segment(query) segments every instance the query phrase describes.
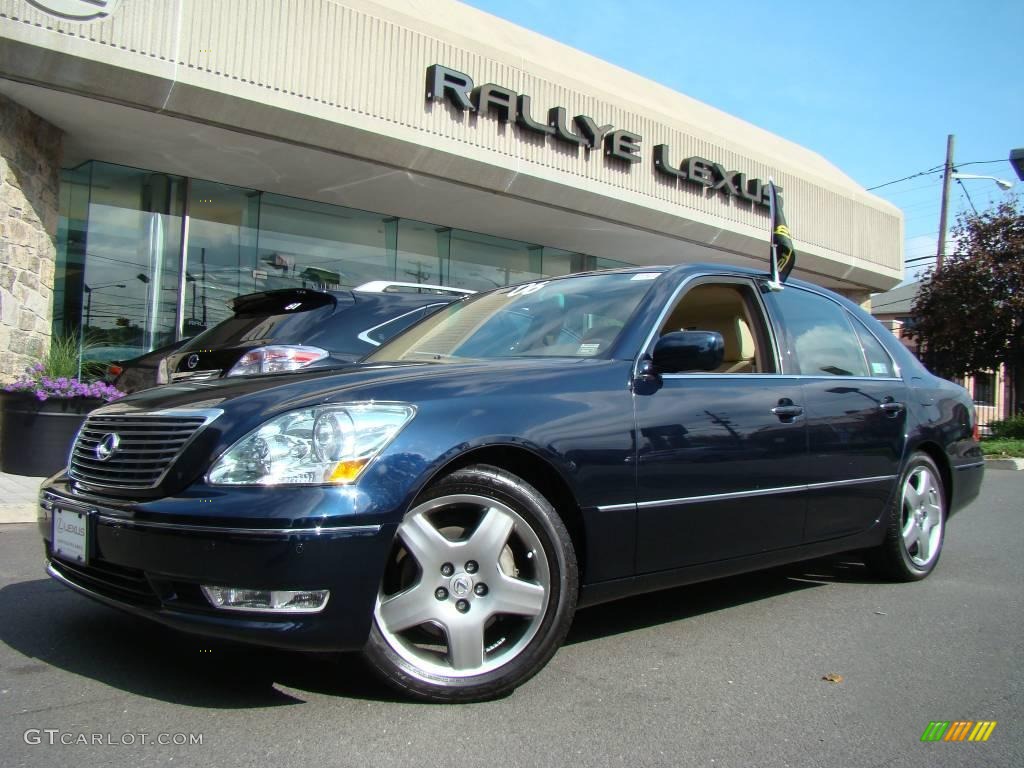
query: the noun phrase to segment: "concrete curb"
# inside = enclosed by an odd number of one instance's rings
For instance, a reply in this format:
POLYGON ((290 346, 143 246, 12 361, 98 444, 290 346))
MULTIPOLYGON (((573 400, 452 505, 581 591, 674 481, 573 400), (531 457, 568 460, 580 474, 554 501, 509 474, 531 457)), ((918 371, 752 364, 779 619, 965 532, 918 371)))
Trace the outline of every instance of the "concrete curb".
POLYGON ((15 523, 28 523, 35 522, 37 515, 38 496, 40 484, 47 478, 0 473, 0 524, 15 523))
POLYGON ((1024 470, 1024 458, 986 458, 986 468, 991 469, 999 469, 1020 471, 1024 470))
POLYGON ((20 503, 16 504, 0 504, 0 524, 27 523, 35 522, 37 519, 36 504, 32 503, 20 503))

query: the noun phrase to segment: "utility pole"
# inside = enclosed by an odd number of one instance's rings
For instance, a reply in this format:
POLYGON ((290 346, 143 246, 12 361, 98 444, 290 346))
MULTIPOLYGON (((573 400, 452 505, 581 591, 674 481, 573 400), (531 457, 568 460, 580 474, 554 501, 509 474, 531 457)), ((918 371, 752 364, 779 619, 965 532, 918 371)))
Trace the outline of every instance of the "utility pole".
POLYGON ((936 266, 936 272, 940 271, 943 265, 947 223, 949 191, 953 169, 954 135, 950 134, 947 139, 947 146, 943 180, 938 239, 936 266))

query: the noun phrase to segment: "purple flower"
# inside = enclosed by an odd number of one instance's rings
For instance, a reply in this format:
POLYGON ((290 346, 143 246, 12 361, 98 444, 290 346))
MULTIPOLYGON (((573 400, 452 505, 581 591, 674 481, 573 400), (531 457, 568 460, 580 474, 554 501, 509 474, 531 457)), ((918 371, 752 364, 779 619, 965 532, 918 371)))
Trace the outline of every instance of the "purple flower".
POLYGON ((124 394, 111 385, 99 381, 87 384, 75 378, 62 377, 55 379, 42 375, 42 364, 35 364, 19 378, 3 387, 5 392, 24 392, 32 394, 40 403, 52 399, 69 399, 81 397, 89 397, 100 398, 108 402, 116 400, 124 394))

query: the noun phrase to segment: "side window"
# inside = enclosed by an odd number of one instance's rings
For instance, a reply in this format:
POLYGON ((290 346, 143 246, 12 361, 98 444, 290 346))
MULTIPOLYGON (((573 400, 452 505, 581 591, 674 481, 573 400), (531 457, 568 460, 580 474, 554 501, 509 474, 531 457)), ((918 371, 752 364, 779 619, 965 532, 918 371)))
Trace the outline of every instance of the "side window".
POLYGON ((861 343, 870 371, 870 375, 876 377, 895 377, 896 375, 892 359, 881 343, 854 317, 852 323, 861 343))
POLYGON ((682 330, 718 331, 723 337, 725 352, 721 366, 714 373, 772 373, 776 371, 762 314, 750 285, 735 283, 701 283, 687 291, 673 308, 659 331, 659 335, 682 330))
POLYGON ((772 298, 781 315, 787 344, 786 355, 803 375, 868 376, 868 371, 860 340, 854 330, 844 309, 827 298, 789 285, 785 290, 772 294, 772 298))

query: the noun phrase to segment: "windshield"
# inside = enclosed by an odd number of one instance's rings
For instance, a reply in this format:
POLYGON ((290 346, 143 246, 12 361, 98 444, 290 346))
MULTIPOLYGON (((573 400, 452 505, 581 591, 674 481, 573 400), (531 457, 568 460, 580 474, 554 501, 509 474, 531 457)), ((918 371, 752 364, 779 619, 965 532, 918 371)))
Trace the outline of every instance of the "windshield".
POLYGON ((503 288, 440 310, 428 320, 396 338, 366 358, 364 362, 455 362, 470 359, 537 357, 588 357, 600 355, 609 349, 630 316, 659 273, 613 273, 556 279, 503 288))

